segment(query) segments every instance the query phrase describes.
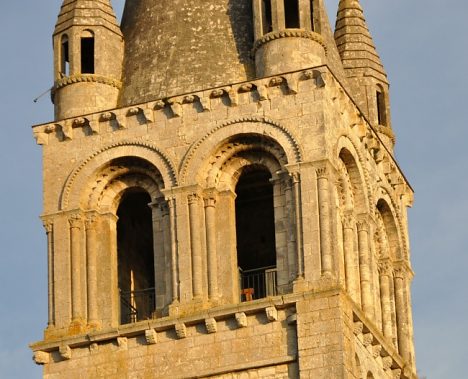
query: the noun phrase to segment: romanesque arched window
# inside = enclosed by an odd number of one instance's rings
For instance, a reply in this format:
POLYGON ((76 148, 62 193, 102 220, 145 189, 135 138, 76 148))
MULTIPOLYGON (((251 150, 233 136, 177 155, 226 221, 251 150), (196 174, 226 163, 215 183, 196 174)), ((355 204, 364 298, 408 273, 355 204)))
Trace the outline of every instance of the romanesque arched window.
POLYGON ((271 175, 265 168, 247 167, 240 177, 236 187, 236 202, 235 206, 236 216, 237 256, 240 274, 241 290, 246 300, 276 295, 276 255, 274 209, 273 200, 273 186, 270 181, 271 175))
POLYGON ((70 73, 70 63, 69 44, 69 40, 67 35, 63 34, 61 38, 60 57, 60 73, 64 76, 68 76, 70 73))
POLYGON ((86 74, 95 74, 95 40, 94 33, 89 30, 84 30, 81 35, 81 73, 86 74))
POLYGON ((155 287, 152 214, 149 204, 152 200, 147 192, 133 189, 124 194, 117 211, 118 220, 117 225, 118 282, 120 297, 120 319, 122 324, 143 320, 151 318, 155 309, 155 287))

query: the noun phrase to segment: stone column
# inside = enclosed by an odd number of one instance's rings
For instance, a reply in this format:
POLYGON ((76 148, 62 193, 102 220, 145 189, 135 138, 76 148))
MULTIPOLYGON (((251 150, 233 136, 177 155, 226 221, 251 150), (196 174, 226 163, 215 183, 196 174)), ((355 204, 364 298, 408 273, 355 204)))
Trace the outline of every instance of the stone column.
POLYGON ((174 303, 179 301, 179 286, 178 271, 177 248, 176 213, 176 205, 175 198, 168 198, 167 200, 169 208, 170 228, 171 257, 171 268, 172 290, 172 302, 174 303))
POLYGON ((203 267, 202 260, 200 234, 201 233, 199 210, 199 195, 194 193, 188 196, 189 211, 190 233, 192 268, 192 290, 193 298, 198 300, 202 298, 202 269, 203 267))
POLYGON ((46 232, 47 241, 48 263, 48 327, 55 325, 55 303, 54 294, 55 290, 54 285, 54 244, 53 240, 54 236, 53 229, 53 222, 48 220, 44 220, 43 224, 46 232))
POLYGON ((296 172, 291 174, 292 180, 293 191, 294 197, 295 222, 296 250, 297 278, 304 278, 303 265, 303 247, 302 232, 303 234, 302 225, 301 198, 300 189, 300 174, 296 172))
POLYGON ((254 21, 253 19, 254 29, 254 39, 255 41, 262 37, 263 33, 263 24, 262 20, 263 15, 262 8, 262 0, 253 0, 252 3, 253 13, 254 21))
POLYGON ((211 300, 217 300, 219 296, 218 289, 218 267, 216 245, 216 200, 215 195, 211 194, 204 197, 205 215, 206 238, 208 261, 208 284, 209 296, 211 300))
POLYGON ((410 348, 408 343, 410 338, 408 330, 407 311, 407 305, 405 299, 405 270, 401 267, 397 267, 394 271, 395 296, 396 310, 397 327, 398 349, 400 354, 405 360, 409 360, 409 354, 410 348))
POLYGON ((387 337, 393 344, 393 334, 392 317, 390 293, 390 285, 391 265, 389 259, 384 259, 379 262, 379 274, 381 294, 382 321, 382 330, 385 337, 387 337))
POLYGON ((357 269, 355 253, 355 228, 356 222, 354 217, 352 214, 348 214, 343 217, 342 223, 343 225, 343 243, 345 263, 346 275, 346 286, 350 296, 357 303, 359 303, 359 298, 357 282, 358 282, 357 273, 357 269))
POLYGON ((86 232, 86 243, 87 265, 86 264, 87 272, 87 294, 88 316, 88 325, 96 326, 98 322, 98 304, 97 297, 98 299, 97 280, 97 249, 96 242, 97 244, 96 215, 92 214, 87 217, 85 224, 86 232))
POLYGON ((319 212, 320 238, 321 263, 322 276, 332 276, 332 258, 330 238, 331 238, 330 215, 329 193, 328 170, 326 167, 322 167, 317 170, 318 190, 319 212))
POLYGON ((369 228, 368 222, 365 220, 361 220, 357 223, 358 231, 358 238, 359 260, 359 265, 361 289, 361 296, 362 308, 368 317, 372 316, 373 312, 371 284, 371 277, 369 261, 370 261, 369 256, 370 255, 369 248, 369 242, 368 238, 369 228))
POLYGON ((81 279, 81 236, 82 220, 81 215, 75 214, 69 217, 70 231, 71 266, 71 280, 72 314, 72 322, 79 322, 83 319, 81 279))

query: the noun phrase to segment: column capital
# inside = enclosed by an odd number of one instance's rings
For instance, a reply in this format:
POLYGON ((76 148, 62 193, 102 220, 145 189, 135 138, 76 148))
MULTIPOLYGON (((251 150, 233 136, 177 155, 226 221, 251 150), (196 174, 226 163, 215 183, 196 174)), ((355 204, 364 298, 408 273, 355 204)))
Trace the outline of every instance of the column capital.
POLYGON ((360 217, 358 217, 357 222, 357 228, 359 232, 368 232, 369 230, 369 222, 366 218, 360 217))
POLYGON ((200 197, 198 193, 191 193, 187 195, 188 203, 189 205, 197 203, 199 201, 200 197))
POLYGON ((347 213, 342 216, 342 223, 344 228, 347 229, 354 229, 354 228, 356 224, 356 220, 355 216, 351 213, 347 213))
POLYGON ((317 167, 316 170, 317 179, 328 179, 328 175, 330 170, 329 170, 328 166, 324 165, 317 167))
POLYGON ((95 228, 98 215, 96 212, 90 212, 86 214, 85 222, 85 226, 86 230, 94 229, 95 228))
POLYGON ((293 184, 296 184, 300 182, 301 178, 300 172, 296 171, 292 171, 294 172, 290 172, 289 175, 293 184))
POLYGON ((83 217, 81 213, 74 213, 69 215, 68 220, 71 228, 81 228, 82 226, 83 221, 83 217))
POLYGON ((391 261, 387 258, 385 258, 378 261, 378 270, 380 274, 386 276, 390 276, 393 270, 391 261))
POLYGON ((46 234, 47 234, 51 233, 53 230, 54 223, 52 219, 46 218, 48 219, 42 219, 44 230, 45 228, 46 234))

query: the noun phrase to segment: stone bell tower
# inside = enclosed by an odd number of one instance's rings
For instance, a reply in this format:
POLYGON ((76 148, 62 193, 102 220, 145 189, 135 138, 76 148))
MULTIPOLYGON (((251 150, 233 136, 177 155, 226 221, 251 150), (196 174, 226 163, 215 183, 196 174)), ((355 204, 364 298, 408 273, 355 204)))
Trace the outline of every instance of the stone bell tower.
POLYGON ((54 34, 55 80, 53 91, 55 121, 33 127, 34 137, 43 150, 44 210, 42 217, 47 235, 49 302, 49 317, 43 340, 31 345, 36 363, 44 366, 44 378, 316 378, 416 378, 410 288, 412 277, 406 208, 412 204, 413 192, 393 156, 394 137, 390 120, 388 79, 373 42, 359 0, 341 0, 334 34, 322 0, 143 0, 126 2, 122 24, 118 25, 109 0, 64 0, 54 34))

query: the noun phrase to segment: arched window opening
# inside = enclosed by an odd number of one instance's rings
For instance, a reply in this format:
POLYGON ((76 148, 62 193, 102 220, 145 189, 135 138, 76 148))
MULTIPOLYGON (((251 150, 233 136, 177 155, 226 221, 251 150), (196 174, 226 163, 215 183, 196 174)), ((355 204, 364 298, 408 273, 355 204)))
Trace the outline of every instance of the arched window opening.
POLYGON ((241 176, 236 187, 236 212, 237 254, 240 276, 241 300, 250 300, 277 295, 276 251, 273 196, 273 186, 270 181, 271 175, 267 170, 256 168, 244 172, 241 176))
POLYGON ((81 37, 81 73, 86 74, 95 74, 95 41, 94 34, 90 31, 85 31, 81 37))
POLYGON ((285 28, 298 28, 300 27, 299 16, 299 11, 298 0, 284 0, 285 23, 285 28))
POLYGON ((118 218, 117 227, 118 273, 118 283, 120 294, 120 318, 122 324, 140 321, 151 318, 155 309, 155 287, 152 218, 152 213, 148 204, 152 201, 148 193, 134 190, 125 194, 119 206, 117 213, 118 218))
POLYGON ((310 0, 310 12, 311 28, 312 31, 315 31, 314 22, 314 1, 316 0, 310 0))
POLYGON ((70 72, 70 66, 69 47, 69 43, 68 36, 66 35, 62 35, 61 42, 61 60, 60 73, 64 76, 69 76, 70 72))
POLYGON ((272 15, 271 4, 271 0, 262 0, 262 22, 263 34, 266 34, 272 31, 272 15))
POLYGON ((386 104, 385 99, 385 95, 382 89, 378 88, 376 92, 377 117, 378 125, 387 126, 386 104))

